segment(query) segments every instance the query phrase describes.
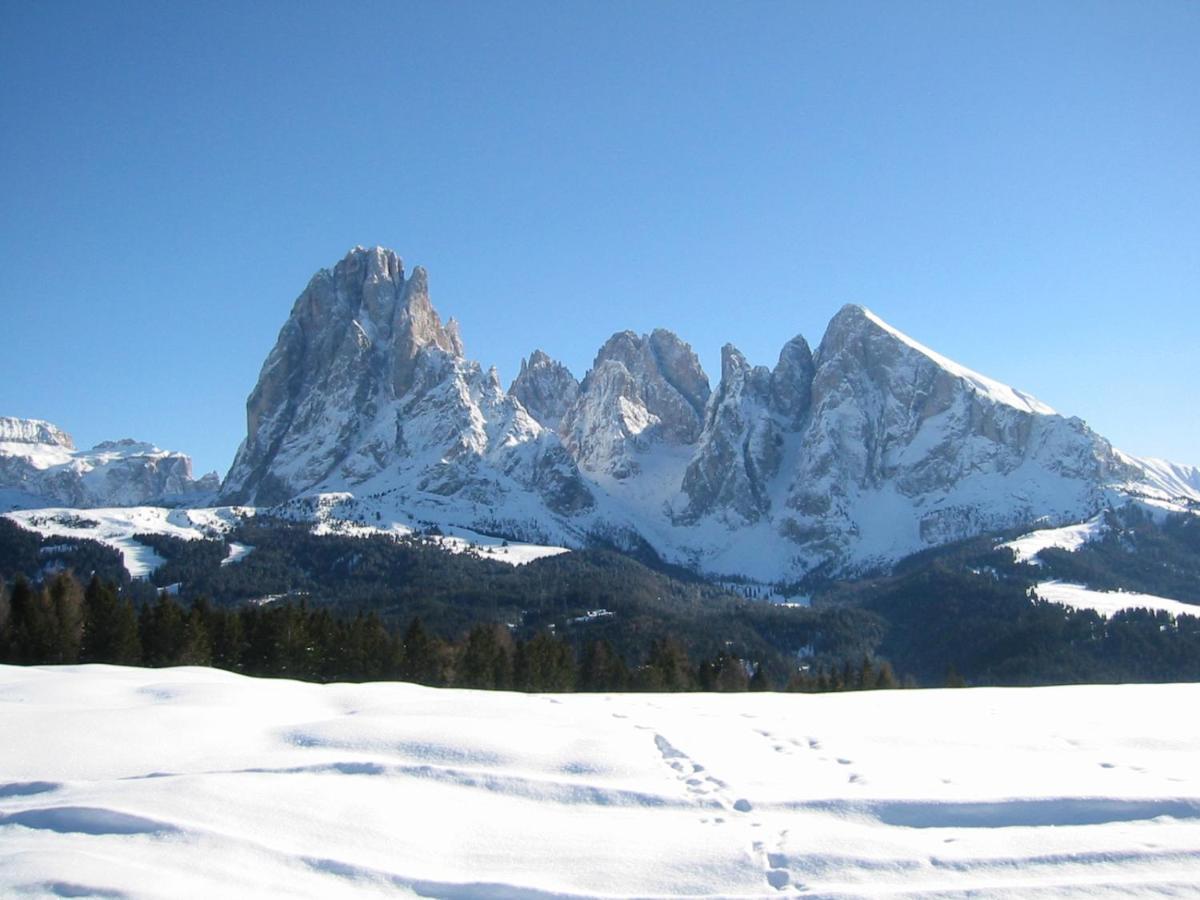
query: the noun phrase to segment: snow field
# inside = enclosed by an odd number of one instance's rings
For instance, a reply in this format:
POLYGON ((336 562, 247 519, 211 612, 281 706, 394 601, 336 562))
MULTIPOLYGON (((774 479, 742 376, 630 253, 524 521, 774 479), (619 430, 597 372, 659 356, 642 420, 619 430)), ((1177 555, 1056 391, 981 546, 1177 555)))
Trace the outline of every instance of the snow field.
MULTIPOLYGON (((21 526, 44 536, 94 540, 121 552, 125 567, 132 578, 147 578, 166 561, 149 547, 133 539, 136 533, 160 534, 187 540, 218 538, 236 526, 240 518, 255 515, 258 510, 247 507, 185 508, 142 507, 81 509, 54 508, 11 511, 3 514, 21 526)), ((514 566, 566 552, 568 548, 513 542, 447 526, 448 534, 432 539, 448 550, 457 553, 467 552, 514 566)), ((414 528, 398 524, 382 528, 331 518, 327 511, 319 510, 314 519, 314 533, 409 535, 414 528)), ((232 542, 222 566, 243 561, 253 550, 253 546, 232 542)))
POLYGON ((1036 593, 1045 600, 1078 609, 1092 609, 1106 617, 1122 610, 1138 608, 1164 611, 1176 616, 1181 615, 1200 616, 1200 606, 1158 596, 1135 592, 1095 590, 1082 585, 1056 581, 1047 581, 1036 584, 1036 593))
POLYGON ((1106 531, 1105 518, 1106 513, 1103 511, 1087 521, 1062 527, 1040 529, 1023 535, 1011 541, 997 545, 1001 549, 1007 548, 1013 551, 1016 562, 1041 565, 1038 555, 1042 550, 1054 548, 1075 552, 1088 542, 1101 538, 1106 531))
POLYGON ((253 510, 230 507, 206 509, 193 509, 142 506, 82 509, 55 508, 15 511, 4 514, 22 527, 48 537, 56 536, 97 541, 120 552, 126 569, 133 578, 146 578, 165 561, 149 547, 135 540, 134 535, 140 533, 161 534, 185 540, 213 538, 232 528, 240 515, 252 514, 253 510))
POLYGON ((1194 896, 1200 875, 1200 723, 1189 713, 1200 700, 1200 684, 891 692, 833 695, 528 695, 427 689, 405 684, 319 685, 256 679, 200 668, 152 670, 86 666, 0 670, 0 894, 17 896, 200 897, 229 896, 639 897, 908 896, 1194 896))

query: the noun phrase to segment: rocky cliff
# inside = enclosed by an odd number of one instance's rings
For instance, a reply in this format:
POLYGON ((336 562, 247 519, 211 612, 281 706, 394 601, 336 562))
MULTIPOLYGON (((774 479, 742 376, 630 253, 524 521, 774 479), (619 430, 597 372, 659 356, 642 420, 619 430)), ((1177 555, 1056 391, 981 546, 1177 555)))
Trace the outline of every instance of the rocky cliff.
POLYGON ((785 344, 773 369, 750 364, 732 345, 723 348, 721 379, 713 391, 693 349, 669 331, 617 332, 601 347, 582 382, 540 350, 527 359, 507 392, 495 374, 466 359, 458 327, 442 321, 430 303, 426 275, 419 267, 409 276, 391 250, 356 248, 332 270, 321 270, 296 301, 247 403, 247 435, 222 489, 225 501, 265 505, 304 495, 339 492, 348 514, 376 521, 428 522, 546 538, 580 546, 596 539, 650 547, 665 558, 712 572, 791 578, 819 566, 844 568, 884 562, 931 545, 1037 520, 1077 521, 1139 492, 1164 502, 1200 500, 1200 479, 1195 470, 1124 457, 1078 419, 1067 418, 1019 391, 973 372, 921 345, 859 306, 846 306, 834 316, 815 353, 799 335, 785 344))

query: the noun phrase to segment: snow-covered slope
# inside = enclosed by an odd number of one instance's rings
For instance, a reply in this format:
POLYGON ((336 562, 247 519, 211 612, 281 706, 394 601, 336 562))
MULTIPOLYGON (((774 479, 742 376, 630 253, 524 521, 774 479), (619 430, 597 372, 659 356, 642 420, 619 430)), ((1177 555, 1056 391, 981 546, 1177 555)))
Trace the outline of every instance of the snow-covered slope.
MULTIPOLYGON (((604 344, 582 382, 540 350, 530 357, 506 393, 495 374, 468 360, 454 321, 444 326, 429 300, 426 274, 418 267, 409 278, 394 252, 357 247, 332 270, 319 271, 298 299, 247 403, 247 438, 222 488, 225 503, 276 504, 300 497, 348 491, 371 522, 431 523, 556 545, 579 546, 595 541, 654 549, 661 557, 715 574, 741 574, 765 580, 798 577, 818 567, 844 571, 885 563, 926 547, 1037 521, 1056 527, 1081 522, 1131 497, 1172 510, 1200 503, 1200 471, 1122 455, 1078 419, 1064 417, 1027 394, 978 374, 920 344, 860 306, 846 306, 834 316, 815 354, 801 336, 786 343, 774 369, 753 366, 731 345, 723 351, 721 381, 713 391, 693 349, 664 328, 645 335, 619 331, 604 344)), ((341 504, 353 523, 353 505, 341 504)))
POLYGON ((1090 541, 1096 540, 1103 536, 1107 529, 1105 513, 1100 513, 1087 521, 1062 527, 1039 529, 997 546, 1001 549, 1012 549, 1016 562, 1040 565, 1038 554, 1043 550, 1053 548, 1074 551, 1090 541))
MULTIPOLYGON (((148 578, 164 561, 152 548, 138 541, 134 535, 155 534, 186 540, 220 540, 234 530, 242 519, 256 514, 255 507, 190 508, 122 507, 79 509, 53 508, 11 511, 2 515, 24 528, 48 538, 58 537, 96 541, 121 553, 125 568, 133 578, 148 578)), ((310 523, 316 534, 387 535, 404 538, 419 532, 419 523, 366 524, 356 520, 363 518, 363 508, 348 495, 319 495, 274 512, 310 523), (341 507, 346 503, 355 504, 352 513, 341 507)), ((467 553, 515 566, 567 552, 568 548, 510 541, 464 529, 448 528, 448 533, 425 536, 425 540, 455 553, 467 553)), ((253 547, 232 542, 223 565, 239 562, 253 551, 253 547)))
POLYGON ((145 670, 92 666, 69 668, 0 668, 0 895, 41 897, 88 896, 133 898, 296 897, 558 897, 1193 897, 1200 878, 1200 724, 1184 711, 1200 703, 1200 685, 1160 685, 876 692, 827 695, 526 695, 437 690, 402 684, 320 685, 248 678, 208 669, 145 670))
POLYGON ((1195 509, 1200 507, 1200 467, 1175 463, 1157 458, 1136 457, 1117 451, 1119 458, 1136 472, 1134 479, 1126 488, 1127 492, 1161 509, 1172 511, 1183 509, 1195 509))
POLYGON ((79 509, 53 508, 7 512, 6 517, 26 529, 45 536, 97 541, 121 553, 126 570, 135 578, 145 578, 163 563, 163 559, 148 546, 134 539, 135 534, 159 534, 184 540, 219 539, 236 525, 240 517, 253 514, 253 509, 226 508, 200 509, 149 507, 120 507, 79 509))
POLYGON ((1200 617, 1200 606, 1158 596, 1135 592, 1095 590, 1082 585, 1057 581, 1047 581, 1037 584, 1035 589, 1038 596, 1048 601, 1079 609, 1091 609, 1107 617, 1119 611, 1133 609, 1145 609, 1166 612, 1174 616, 1184 615, 1200 617))
POLYGON ((212 498, 220 485, 215 472, 197 480, 192 477, 192 463, 188 456, 129 439, 104 442, 87 451, 78 451, 68 433, 45 421, 0 417, 0 510, 54 506, 85 508, 101 506, 134 506, 152 501, 195 502, 212 498))

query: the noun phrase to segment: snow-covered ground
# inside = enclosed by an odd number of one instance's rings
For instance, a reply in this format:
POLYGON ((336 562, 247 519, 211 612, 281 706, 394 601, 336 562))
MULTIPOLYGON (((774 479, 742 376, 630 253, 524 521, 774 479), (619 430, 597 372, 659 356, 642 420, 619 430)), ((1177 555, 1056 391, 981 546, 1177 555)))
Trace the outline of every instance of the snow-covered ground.
POLYGON ((591 896, 1052 897, 1196 896, 1200 875, 1200 741, 1200 684, 890 692, 832 695, 525 695, 436 690, 401 684, 316 686, 281 680, 255 680, 207 669, 144 670, 93 666, 0 670, 0 895, 204 898, 421 896, 538 898, 591 896))
POLYGON ((1054 548, 1075 552, 1086 543, 1101 538, 1106 530, 1105 520, 1106 513, 1102 512, 1086 521, 1062 527, 1040 529, 1023 535, 1006 543, 999 544, 998 548, 1007 548, 1013 550, 1016 562, 1041 565, 1038 555, 1042 550, 1054 548))
POLYGON ((1096 590, 1082 585, 1057 581, 1048 581, 1037 584, 1035 590, 1038 595, 1048 601, 1079 609, 1092 609, 1107 617, 1121 610, 1139 608, 1164 611, 1174 615, 1187 615, 1200 617, 1200 605, 1188 604, 1177 600, 1137 592, 1096 590))
POLYGON ((161 534, 185 540, 218 539, 236 524, 240 516, 254 514, 252 509, 231 507, 196 509, 136 506, 130 507, 79 509, 54 508, 13 511, 4 515, 23 527, 47 537, 60 537, 95 540, 122 553, 125 567, 132 577, 145 578, 165 561, 149 547, 135 540, 133 535, 141 533, 161 534))
MULTIPOLYGON (((259 511, 250 507, 175 508, 137 506, 133 507, 78 509, 53 508, 16 510, 2 514, 21 526, 44 536, 94 540, 121 552, 126 570, 135 578, 146 578, 165 561, 150 548, 134 539, 135 534, 161 534, 185 540, 219 539, 235 527, 241 518, 255 515, 259 511)), ((516 566, 542 558, 568 552, 568 548, 514 542, 446 525, 445 534, 429 538, 452 552, 466 552, 516 566)), ((329 495, 332 499, 322 507, 323 498, 315 498, 315 509, 304 508, 312 519, 314 532, 358 535, 383 534, 406 536, 416 533, 416 527, 400 523, 392 523, 382 527, 337 518, 331 511, 343 495, 329 495)), ((253 551, 253 547, 235 542, 231 544, 222 566, 242 561, 253 551)))

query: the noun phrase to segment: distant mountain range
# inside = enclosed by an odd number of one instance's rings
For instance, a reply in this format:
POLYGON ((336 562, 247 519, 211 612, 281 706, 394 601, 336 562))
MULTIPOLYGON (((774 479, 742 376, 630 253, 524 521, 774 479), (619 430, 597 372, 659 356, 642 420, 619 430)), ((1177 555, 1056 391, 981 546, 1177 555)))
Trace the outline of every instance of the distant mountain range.
POLYGON ((752 366, 732 344, 723 347, 721 376, 714 389, 691 347, 669 331, 619 332, 604 343, 582 382, 545 352, 533 351, 509 388, 467 356, 456 322, 443 322, 430 301, 425 270, 409 272, 390 249, 357 247, 333 268, 317 272, 297 300, 247 402, 247 435, 225 480, 192 478, 188 457, 132 442, 109 443, 79 454, 64 434, 46 423, 0 418, 0 496, 8 508, 168 505, 273 507, 373 529, 439 527, 570 547, 601 545, 642 551, 707 574, 774 580, 871 568, 932 546, 1028 524, 1066 525, 1132 502, 1157 510, 1182 511, 1200 506, 1200 469, 1124 455, 1077 418, 1064 417, 1027 394, 982 376, 930 350, 857 305, 838 310, 814 352, 800 335, 786 342, 774 367, 752 366))
POLYGON ((191 459, 183 453, 162 450, 150 444, 129 439, 102 442, 88 451, 77 450, 70 435, 46 421, 0 417, 0 509, 55 507, 88 508, 156 503, 176 505, 210 503, 220 488, 220 476, 215 472, 198 479, 193 478, 191 459))

